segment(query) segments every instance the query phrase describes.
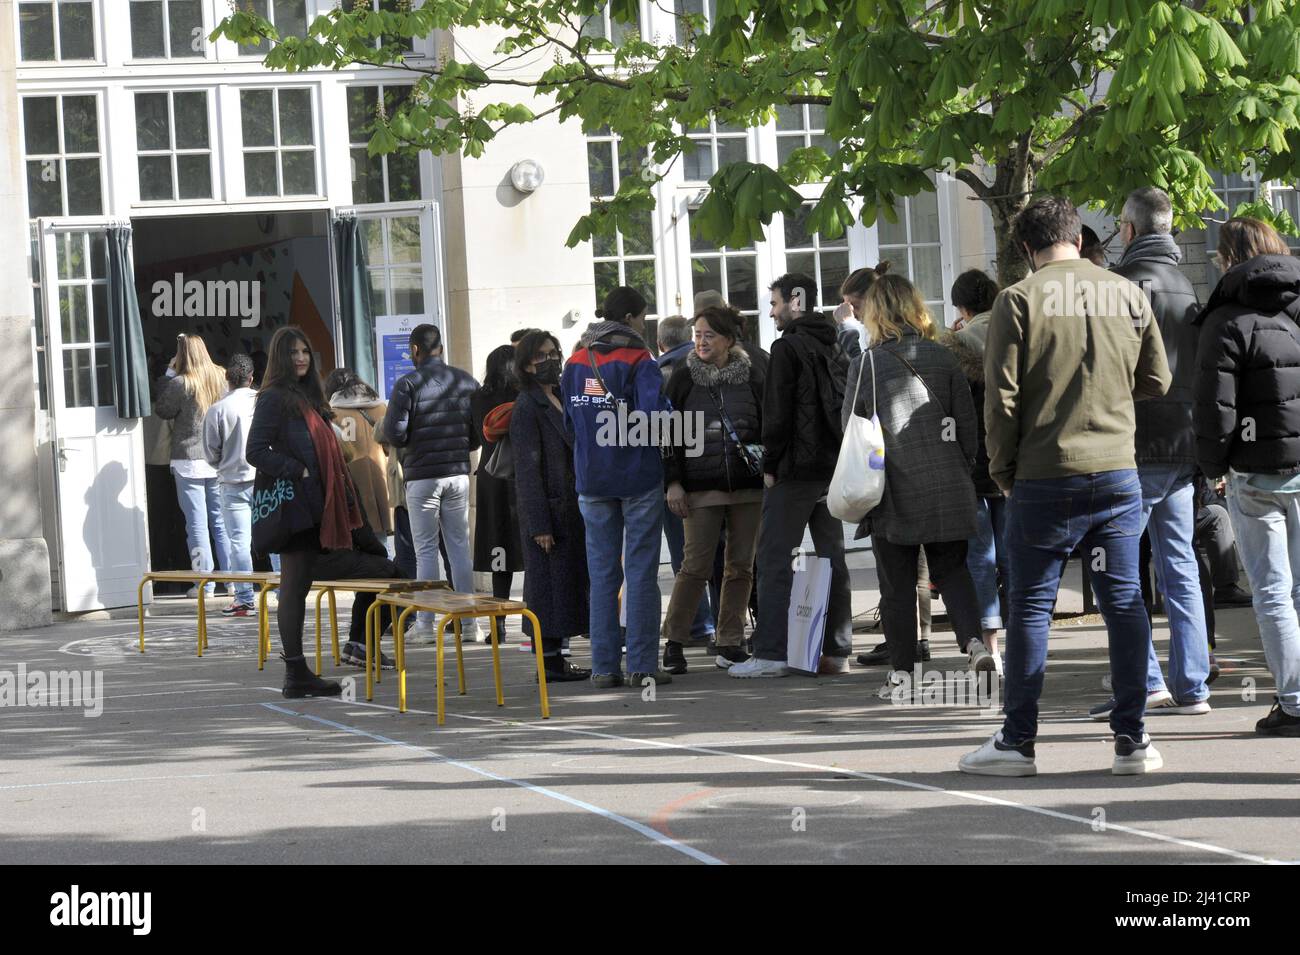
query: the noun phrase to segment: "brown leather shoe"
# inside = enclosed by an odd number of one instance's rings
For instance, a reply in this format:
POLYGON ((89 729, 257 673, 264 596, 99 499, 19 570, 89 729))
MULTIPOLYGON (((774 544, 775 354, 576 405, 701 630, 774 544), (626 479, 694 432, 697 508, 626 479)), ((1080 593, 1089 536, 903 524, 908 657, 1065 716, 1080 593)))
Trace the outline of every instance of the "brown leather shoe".
POLYGON ((849 657, 838 657, 822 656, 819 661, 817 671, 818 675, 841 675, 850 672, 849 657))

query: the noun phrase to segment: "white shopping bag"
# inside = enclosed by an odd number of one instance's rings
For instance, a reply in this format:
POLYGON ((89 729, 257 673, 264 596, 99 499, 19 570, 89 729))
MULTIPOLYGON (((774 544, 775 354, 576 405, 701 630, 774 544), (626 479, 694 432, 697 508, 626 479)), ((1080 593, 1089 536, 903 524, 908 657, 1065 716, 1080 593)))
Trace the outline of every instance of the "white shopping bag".
POLYGON ((805 569, 795 571, 793 579, 788 617, 787 667, 796 671, 811 674, 817 673, 827 617, 832 570, 829 558, 814 557, 805 561, 805 569))
POLYGON ((885 450, 882 429, 876 414, 874 353, 869 349, 859 367, 859 372, 850 405, 854 410, 845 429, 834 473, 828 489, 827 506, 831 514, 841 521, 857 524, 881 501, 885 485, 885 450), (856 413, 857 399, 863 368, 869 360, 873 369, 872 390, 872 416, 868 419, 856 413))

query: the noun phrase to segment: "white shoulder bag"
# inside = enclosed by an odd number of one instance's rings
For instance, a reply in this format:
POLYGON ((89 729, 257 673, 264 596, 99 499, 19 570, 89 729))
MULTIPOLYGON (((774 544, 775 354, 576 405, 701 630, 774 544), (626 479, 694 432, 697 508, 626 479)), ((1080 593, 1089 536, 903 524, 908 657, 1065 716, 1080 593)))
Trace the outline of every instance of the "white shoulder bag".
POLYGON ((876 377, 873 349, 868 349, 859 368, 851 405, 852 410, 843 437, 834 473, 829 486, 827 504, 830 513, 841 521, 857 524, 881 501, 885 485, 885 451, 882 430, 876 412, 876 377), (856 413, 856 408, 863 367, 871 361, 873 373, 872 415, 869 419, 856 413))

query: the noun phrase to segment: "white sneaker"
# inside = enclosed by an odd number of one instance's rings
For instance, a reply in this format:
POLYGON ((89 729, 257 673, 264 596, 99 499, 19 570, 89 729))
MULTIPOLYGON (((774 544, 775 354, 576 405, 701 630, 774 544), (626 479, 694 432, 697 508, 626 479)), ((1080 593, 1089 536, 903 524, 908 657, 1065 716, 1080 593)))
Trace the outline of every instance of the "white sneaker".
POLYGON ((1114 745, 1115 754, 1112 767, 1112 775, 1136 775, 1145 774, 1160 769, 1163 765, 1163 759, 1152 743, 1149 735, 1144 733, 1140 742, 1135 742, 1133 738, 1122 734, 1116 735, 1114 745))
POLYGON ((963 756, 959 761, 959 771, 971 774, 1010 777, 1021 777, 1036 776, 1036 766, 1034 752, 1034 741, 1029 741, 1017 747, 1008 746, 1002 742, 1002 731, 1000 730, 978 749, 963 756))
POLYGON ((756 657, 751 657, 746 661, 732 665, 727 671, 729 676, 742 679, 751 678, 773 678, 784 677, 788 675, 788 668, 785 662, 780 661, 763 659, 756 657))
POLYGON ((970 669, 975 673, 988 672, 996 672, 997 666, 994 656, 987 649, 982 640, 974 637, 968 644, 968 656, 970 669))
MULTIPOLYGON (((878 698, 886 701, 895 702, 895 695, 897 688, 904 684, 905 678, 909 675, 904 671, 889 671, 886 676, 885 682, 877 691, 878 698)), ((903 702, 900 699, 896 702, 903 702)))
POLYGON ((434 627, 430 624, 422 624, 418 623, 405 629, 405 645, 430 645, 436 642, 434 627))
POLYGON ((1207 699, 1186 704, 1179 704, 1171 696, 1167 699, 1154 704, 1148 702, 1147 713, 1154 715, 1203 715, 1211 712, 1211 706, 1207 699))

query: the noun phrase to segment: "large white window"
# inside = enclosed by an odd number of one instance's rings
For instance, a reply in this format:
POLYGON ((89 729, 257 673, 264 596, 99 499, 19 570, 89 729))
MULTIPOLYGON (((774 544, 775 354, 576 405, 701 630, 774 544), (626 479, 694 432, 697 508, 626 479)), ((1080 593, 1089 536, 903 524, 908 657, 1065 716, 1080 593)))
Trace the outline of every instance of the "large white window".
POLYGON ((835 151, 835 142, 824 134, 826 106, 814 104, 801 104, 793 106, 782 106, 777 108, 776 137, 779 163, 784 164, 795 149, 819 146, 829 155, 835 151))
POLYGON ((107 249, 104 232, 67 232, 56 236, 56 283, 57 287, 65 400, 68 407, 95 407, 113 404, 113 391, 107 297, 107 249))
POLYGON ((612 19, 607 3, 595 13, 583 18, 580 25, 580 35, 609 40, 615 45, 620 45, 627 36, 640 37, 639 15, 636 23, 621 23, 612 19))
POLYGON ((347 93, 349 136, 353 203, 370 204, 416 200, 422 196, 418 155, 410 152, 398 152, 372 157, 368 155, 367 144, 380 114, 379 104, 382 96, 383 115, 390 116, 411 92, 411 86, 374 85, 348 88, 347 93))
POLYGON ((785 272, 797 272, 813 277, 817 282, 819 297, 815 304, 818 309, 832 309, 840 303, 839 288, 849 273, 849 242, 847 233, 836 240, 825 239, 818 233, 809 232, 806 223, 815 202, 809 201, 802 204, 795 214, 784 216, 785 272))
POLYGON ((717 122, 714 117, 710 117, 708 129, 687 130, 687 136, 692 142, 694 148, 682 154, 684 177, 688 182, 705 182, 721 167, 733 162, 748 161, 749 132, 745 127, 731 124, 717 122))
MULTIPOLYGON (((414 49, 413 38, 396 35, 385 35, 375 39, 374 44, 377 49, 388 44, 395 44, 403 51, 411 53, 414 49)), ((368 0, 373 11, 396 12, 404 4, 410 7, 416 6, 408 0, 368 0)))
POLYGON ((719 291, 728 303, 748 316, 758 316, 760 299, 757 269, 757 252, 754 246, 736 249, 717 246, 691 232, 690 241, 691 291, 693 295, 705 290, 719 291))
POLYGON ((103 214, 101 153, 97 97, 93 95, 65 95, 61 96, 31 96, 23 99, 23 137, 27 184, 28 212, 31 218, 103 214))
MULTIPOLYGON (((657 270, 653 234, 653 214, 648 212, 638 219, 634 228, 608 236, 594 236, 593 249, 596 295, 598 306, 616 286, 630 286, 642 292, 652 304, 651 313, 656 313, 657 270)), ((589 190, 592 200, 610 199, 617 193, 623 178, 640 174, 646 155, 645 149, 633 152, 606 131, 589 138, 587 143, 589 190)))
POLYGON ((203 57, 206 41, 201 0, 130 0, 130 26, 133 58, 139 59, 203 57))
POLYGON ((934 313, 937 321, 943 322, 943 308, 947 291, 944 286, 943 254, 938 193, 934 191, 923 191, 914 196, 900 199, 895 206, 898 221, 892 224, 882 215, 877 218, 879 259, 891 263, 893 271, 905 275, 918 289, 934 313))
POLYGON ((56 61, 83 61, 96 59, 93 3, 89 0, 20 0, 17 5, 19 21, 18 34, 20 59, 25 62, 56 61))
POLYGON ((425 303, 420 214, 413 213, 363 218, 360 233, 369 269, 369 288, 372 311, 375 316, 425 315, 425 303))
MULTIPOLYGON (((240 0, 240 8, 248 10, 271 22, 281 38, 289 36, 305 37, 307 28, 306 0, 240 0)), ((264 55, 270 51, 270 43, 264 39, 255 44, 240 45, 239 52, 244 55, 264 55)))
POLYGON ((245 194, 250 196, 318 195, 316 164, 315 127, 311 91, 303 88, 276 89, 245 89, 240 91, 241 123, 243 143, 245 194))
POLYGON ((676 29, 678 45, 685 45, 693 39, 693 32, 686 20, 682 18, 683 14, 690 14, 701 15, 705 18, 706 32, 712 29, 716 6, 716 0, 674 0, 673 7, 673 13, 677 16, 676 29))
POLYGON ((159 91, 135 93, 136 125, 140 195, 141 201, 162 201, 213 198, 207 91, 159 91))

